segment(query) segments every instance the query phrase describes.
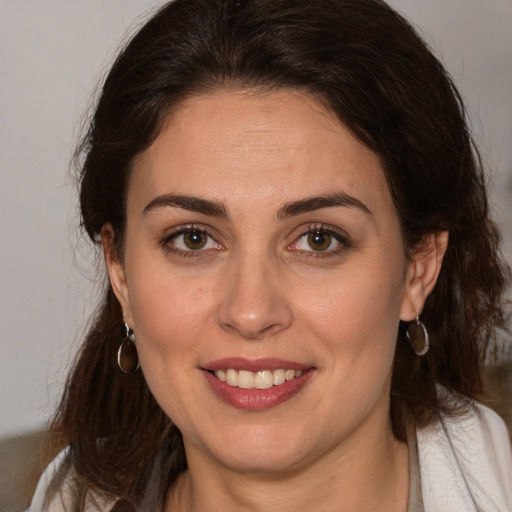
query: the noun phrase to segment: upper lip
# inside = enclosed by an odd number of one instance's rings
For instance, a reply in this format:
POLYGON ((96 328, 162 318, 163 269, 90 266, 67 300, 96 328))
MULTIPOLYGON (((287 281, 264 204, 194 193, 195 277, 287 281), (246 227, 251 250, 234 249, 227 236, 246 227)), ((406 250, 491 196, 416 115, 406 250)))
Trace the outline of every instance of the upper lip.
POLYGON ((255 372, 265 370, 290 369, 298 371, 307 369, 313 366, 310 364, 276 358, 268 358, 248 359, 240 357, 229 357, 212 361, 204 365, 203 369, 214 371, 218 370, 233 369, 255 372))

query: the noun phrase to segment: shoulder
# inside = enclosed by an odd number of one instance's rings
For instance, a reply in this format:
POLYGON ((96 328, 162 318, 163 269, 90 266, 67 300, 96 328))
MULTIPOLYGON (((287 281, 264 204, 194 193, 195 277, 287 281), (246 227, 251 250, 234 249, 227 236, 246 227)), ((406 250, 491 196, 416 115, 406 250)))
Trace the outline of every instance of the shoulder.
POLYGON ((56 458, 51 462, 42 475, 37 485, 30 507, 27 512, 39 512, 45 510, 49 512, 60 512, 69 509, 70 501, 73 495, 72 488, 70 488, 70 481, 67 460, 69 450, 66 448, 58 454, 56 458), (57 479, 60 474, 64 476, 63 481, 58 490, 55 496, 51 496, 50 490, 53 482, 57 479))
POLYGON ((439 510, 446 512, 455 512, 479 510, 504 512, 512 510, 512 452, 509 434, 503 421, 495 412, 480 404, 476 403, 463 414, 454 416, 442 416, 425 427, 417 430, 418 452, 423 496, 426 511, 439 510))
MULTIPOLYGON (((30 507, 26 512, 74 512, 79 492, 75 471, 69 461, 69 449, 67 448, 58 454, 56 458, 49 464, 38 482, 30 507)), ((90 490, 87 494, 85 510, 88 512, 103 511, 111 510, 115 502, 108 502, 100 498, 90 490)))

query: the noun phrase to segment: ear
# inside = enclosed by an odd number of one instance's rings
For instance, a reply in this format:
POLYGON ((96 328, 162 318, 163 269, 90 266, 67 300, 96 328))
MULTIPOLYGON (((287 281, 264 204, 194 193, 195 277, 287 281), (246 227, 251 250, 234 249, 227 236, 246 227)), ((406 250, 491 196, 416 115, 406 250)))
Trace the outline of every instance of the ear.
POLYGON ((430 234, 419 246, 414 252, 408 264, 406 282, 406 287, 400 312, 400 319, 407 322, 413 320, 421 314, 427 297, 432 291, 437 281, 447 247, 449 236, 447 231, 430 234))
POLYGON ((125 315, 125 321, 132 327, 132 323, 129 296, 123 264, 116 250, 115 243, 115 232, 111 224, 107 223, 102 227, 101 234, 101 240, 104 257, 108 272, 111 285, 115 295, 118 300, 125 315))

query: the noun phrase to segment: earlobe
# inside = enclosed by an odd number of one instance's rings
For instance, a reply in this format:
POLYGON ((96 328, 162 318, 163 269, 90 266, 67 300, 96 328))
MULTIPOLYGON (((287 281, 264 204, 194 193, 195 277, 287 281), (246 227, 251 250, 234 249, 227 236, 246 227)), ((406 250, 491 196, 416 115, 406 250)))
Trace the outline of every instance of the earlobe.
POLYGON ((406 282, 406 288, 401 309, 400 320, 409 322, 420 316, 424 306, 425 300, 432 291, 437 281, 448 245, 449 235, 447 231, 444 231, 430 234, 412 256, 408 266, 406 282))
POLYGON ((126 321, 131 321, 129 302, 129 297, 124 268, 115 246, 115 232, 111 224, 107 223, 102 227, 101 234, 101 240, 104 257, 108 272, 111 285, 125 315, 126 321))

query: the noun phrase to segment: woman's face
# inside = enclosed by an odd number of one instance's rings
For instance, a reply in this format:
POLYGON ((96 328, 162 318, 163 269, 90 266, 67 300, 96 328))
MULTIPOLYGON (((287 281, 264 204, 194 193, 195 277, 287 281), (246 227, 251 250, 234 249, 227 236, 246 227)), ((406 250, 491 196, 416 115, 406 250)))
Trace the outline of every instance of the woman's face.
POLYGON ((253 92, 220 92, 191 97, 172 113, 158 138, 135 162, 128 189, 124 260, 108 262, 112 282, 135 335, 142 371, 157 402, 182 432, 189 461, 207 460, 240 470, 279 471, 300 467, 326 455, 336 458, 369 440, 390 436, 389 403, 390 379, 399 319, 412 319, 409 267, 404 255, 399 222, 378 157, 353 136, 351 132, 316 101, 298 92, 283 91, 264 95, 253 92))

